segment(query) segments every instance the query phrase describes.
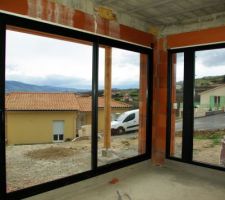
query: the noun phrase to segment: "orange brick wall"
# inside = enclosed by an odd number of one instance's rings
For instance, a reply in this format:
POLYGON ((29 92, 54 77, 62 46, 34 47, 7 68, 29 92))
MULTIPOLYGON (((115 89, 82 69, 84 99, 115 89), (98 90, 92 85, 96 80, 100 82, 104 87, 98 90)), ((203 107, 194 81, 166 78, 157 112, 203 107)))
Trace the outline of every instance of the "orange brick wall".
POLYGON ((165 156, 166 136, 165 132, 166 130, 166 123, 167 101, 167 52, 165 47, 166 41, 166 39, 160 39, 154 42, 154 63, 153 86, 153 116, 152 149, 152 159, 153 163, 159 165, 163 164, 165 156))

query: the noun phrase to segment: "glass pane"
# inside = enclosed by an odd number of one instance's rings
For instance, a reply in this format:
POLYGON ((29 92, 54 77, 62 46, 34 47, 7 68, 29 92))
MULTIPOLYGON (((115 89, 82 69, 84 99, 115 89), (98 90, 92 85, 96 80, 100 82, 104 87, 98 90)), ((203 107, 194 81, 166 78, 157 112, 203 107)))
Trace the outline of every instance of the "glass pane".
POLYGON ((170 156, 175 157, 181 158, 182 150, 182 145, 183 125, 183 92, 184 72, 184 53, 177 53, 172 55, 172 82, 171 80, 172 85, 171 102, 172 102, 171 115, 171 141, 170 156))
POLYGON ((59 136, 59 140, 63 140, 64 136, 65 135, 60 134, 59 136))
POLYGON ((146 98, 147 80, 146 76, 147 62, 147 56, 139 53, 129 51, 116 48, 106 47, 100 48, 99 73, 99 126, 98 165, 102 165, 114 162, 135 156, 145 153, 146 121, 146 98), (140 79, 140 69, 143 72, 140 79), (140 103, 142 105, 139 110, 140 103))
POLYGON ((58 140, 58 135, 53 135, 53 140, 56 141, 58 140))
POLYGON ((208 50, 200 51, 196 51, 195 56, 195 74, 194 97, 194 133, 193 160, 206 163, 215 165, 219 165, 225 167, 225 115, 224 111, 225 105, 225 48, 221 49, 208 50))
POLYGON ((59 39, 54 35, 54 39, 41 33, 37 35, 7 30, 6 55, 6 125, 6 134, 7 140, 6 149, 7 191, 9 192, 54 180, 60 178, 90 170, 91 166, 91 150, 90 146, 91 142, 91 101, 92 65, 92 45, 85 42, 65 38, 59 39))

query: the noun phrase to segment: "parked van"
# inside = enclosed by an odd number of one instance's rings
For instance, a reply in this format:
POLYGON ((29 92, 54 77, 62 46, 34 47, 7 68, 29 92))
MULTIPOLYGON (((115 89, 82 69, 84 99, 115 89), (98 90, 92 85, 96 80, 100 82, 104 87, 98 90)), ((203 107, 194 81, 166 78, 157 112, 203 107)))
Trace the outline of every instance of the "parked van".
POLYGON ((131 110, 123 113, 115 120, 111 122, 111 128, 112 134, 122 134, 126 132, 133 131, 134 131, 138 130, 139 126, 139 109, 135 109, 137 110, 131 110))

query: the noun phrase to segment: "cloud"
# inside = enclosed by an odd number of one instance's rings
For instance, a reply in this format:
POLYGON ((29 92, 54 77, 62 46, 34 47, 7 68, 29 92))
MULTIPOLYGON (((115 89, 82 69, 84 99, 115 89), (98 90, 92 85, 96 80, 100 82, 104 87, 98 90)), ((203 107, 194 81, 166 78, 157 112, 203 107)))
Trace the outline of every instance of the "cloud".
MULTIPOLYGON (((30 84, 72 88, 83 89, 90 89, 92 81, 92 46, 85 45, 66 41, 37 36, 36 35, 20 33, 12 31, 7 31, 6 60, 7 67, 6 68, 6 79, 11 80, 18 81, 30 84)), ((140 64, 140 54, 135 52, 114 48, 112 50, 112 85, 118 88, 123 88, 138 87, 140 64)), ((104 52, 102 48, 100 48, 99 73, 99 85, 101 88, 104 84, 104 64, 105 66, 104 52)))
POLYGON ((74 88, 81 89, 90 89, 91 87, 91 81, 86 80, 81 78, 73 77, 64 76, 54 75, 49 75, 41 80, 37 80, 37 82, 36 82, 39 86, 40 84, 44 85, 48 85, 60 87, 74 88))
POLYGON ((112 88, 123 89, 138 88, 139 88, 139 81, 132 81, 128 82, 124 81, 125 82, 121 82, 118 84, 112 84, 112 88))
POLYGON ((180 62, 184 61, 184 53, 182 52, 174 54, 176 55, 178 61, 179 60, 180 62))
POLYGON ((72 77, 55 75, 51 75, 44 77, 22 76, 9 75, 7 78, 7 80, 11 80, 18 81, 25 83, 37 85, 42 86, 51 86, 68 88, 83 89, 91 89, 91 82, 81 78, 72 77))
POLYGON ((197 62, 201 62, 204 66, 209 67, 225 67, 225 49, 215 49, 213 50, 201 51, 197 51, 196 54, 196 60, 197 62))
MULTIPOLYGON (((8 77, 7 75, 7 80, 13 81, 17 81, 25 83, 30 84, 41 86, 50 86, 67 88, 80 89, 84 89, 91 90, 92 86, 92 82, 91 81, 80 78, 63 76, 55 75, 50 75, 45 77, 21 76, 9 75, 8 77)), ((135 88, 139 88, 139 81, 135 80, 129 80, 131 81, 123 80, 125 81, 116 82, 112 81, 112 88, 124 89, 135 88)), ((104 89, 104 84, 100 83, 99 85, 99 89, 104 89)))
POLYGON ((132 65, 134 67, 139 67, 140 65, 140 53, 130 51, 126 50, 119 49, 117 48, 113 48, 112 53, 112 65, 120 65, 120 67, 126 66, 126 64, 132 65))
POLYGON ((9 64, 7 65, 6 63, 6 69, 12 71, 16 71, 18 68, 18 66, 13 64, 9 64))

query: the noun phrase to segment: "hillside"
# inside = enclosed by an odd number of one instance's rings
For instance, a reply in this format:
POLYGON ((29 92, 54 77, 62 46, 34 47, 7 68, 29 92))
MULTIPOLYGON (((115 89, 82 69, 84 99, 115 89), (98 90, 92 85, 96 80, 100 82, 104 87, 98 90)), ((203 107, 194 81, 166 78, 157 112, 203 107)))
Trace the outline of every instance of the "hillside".
MULTIPOLYGON (((194 98, 195 102, 199 102, 200 100, 199 92, 200 93, 204 91, 214 88, 222 84, 225 84, 225 75, 220 75, 222 76, 209 76, 195 79, 195 94, 194 98)), ((177 99, 178 97, 179 101, 184 101, 182 100, 183 96, 183 81, 179 81, 181 82, 177 82, 176 85, 177 91, 176 89, 177 95, 177 99)))
MULTIPOLYGON (((225 75, 220 75, 222 76, 208 76, 200 78, 195 79, 195 87, 199 87, 212 88, 217 86, 218 85, 225 83, 225 75)), ((176 83, 177 86, 181 86, 183 85, 183 81, 180 81, 176 83)))
POLYGON ((30 84, 20 82, 16 81, 6 81, 5 91, 6 93, 13 92, 84 92, 88 90, 81 90, 73 88, 53 87, 55 86, 41 86, 30 84))

